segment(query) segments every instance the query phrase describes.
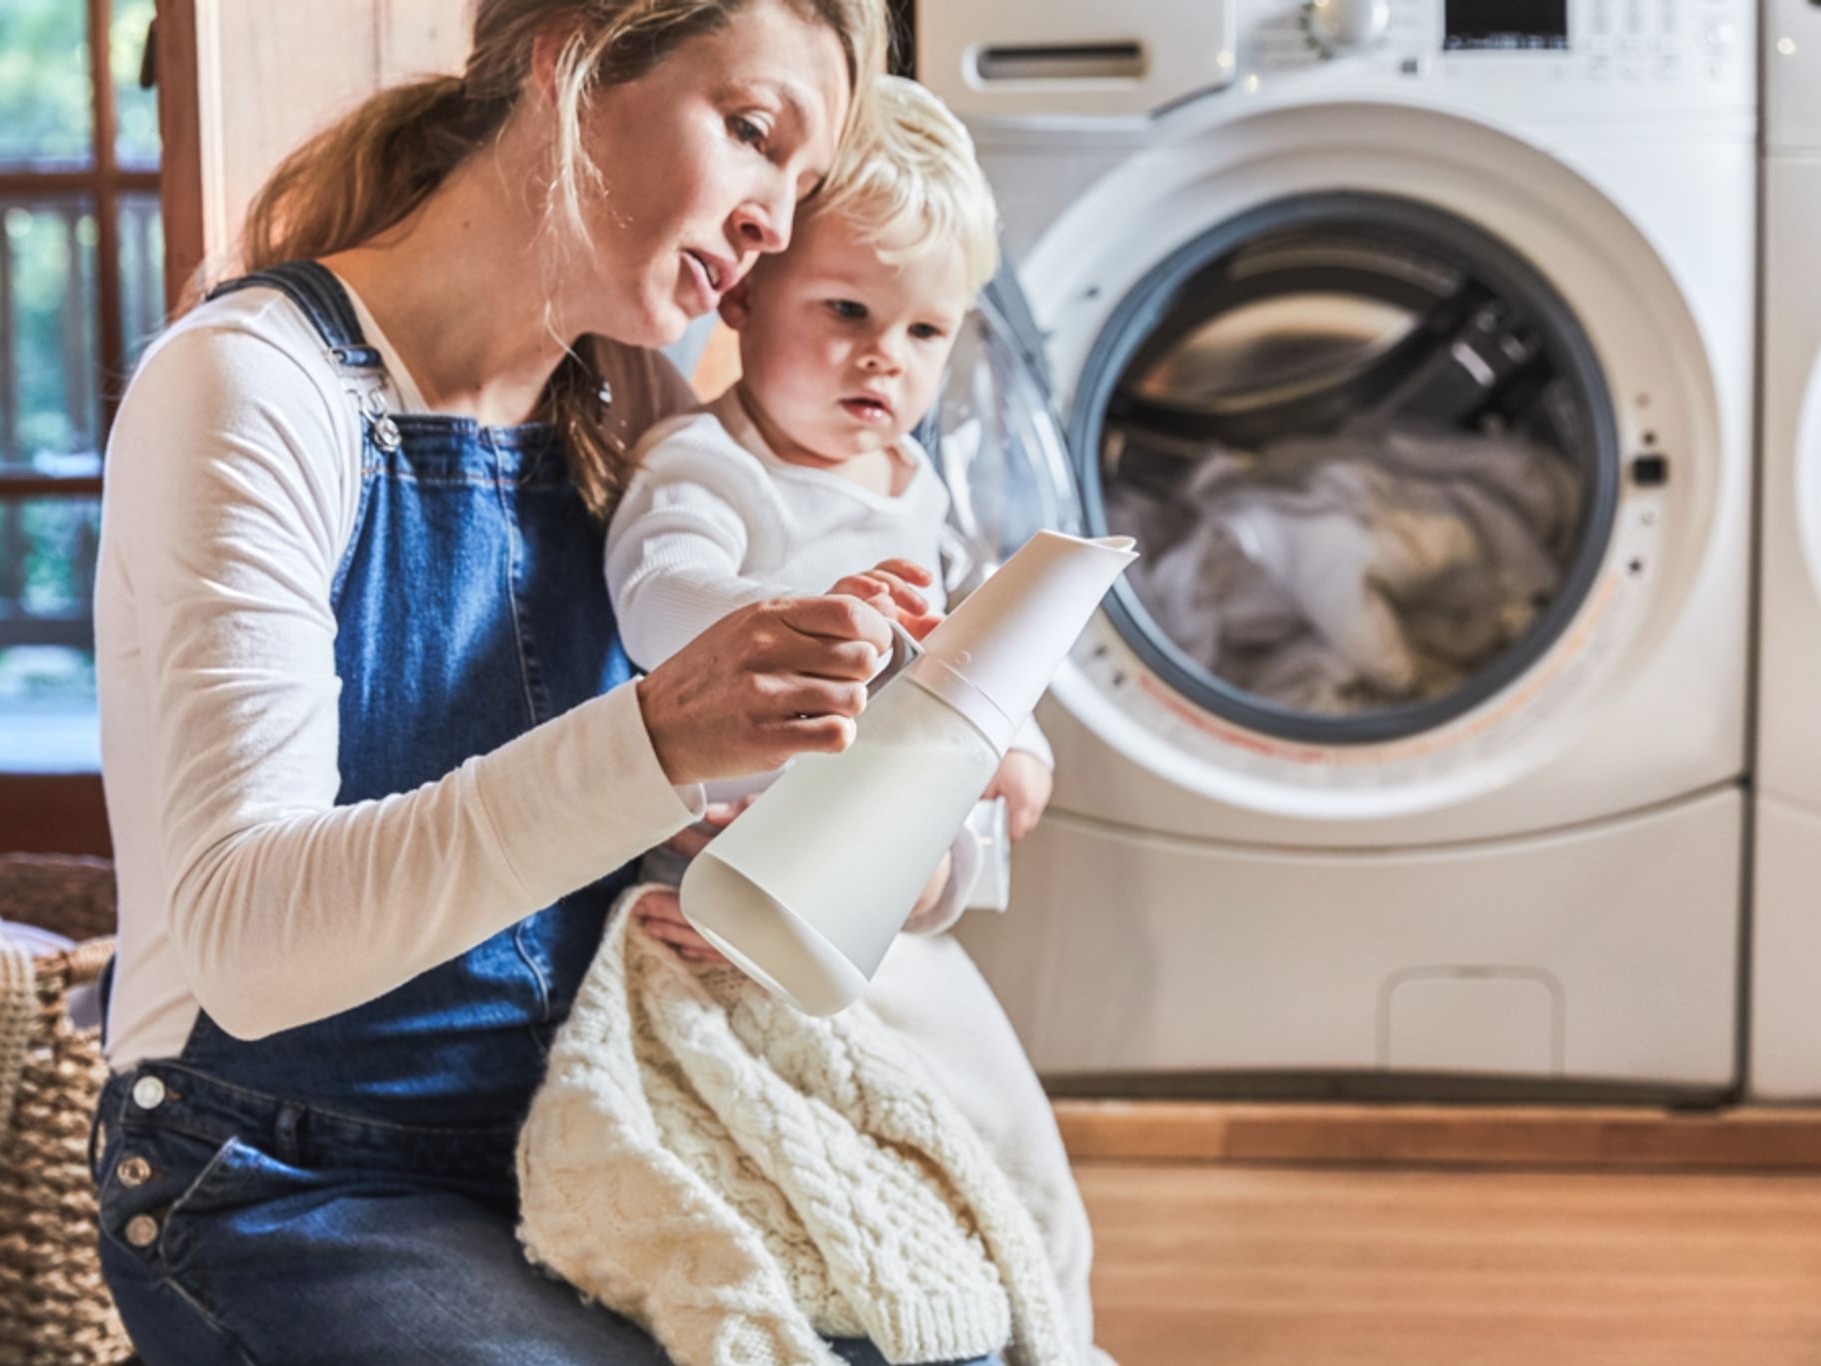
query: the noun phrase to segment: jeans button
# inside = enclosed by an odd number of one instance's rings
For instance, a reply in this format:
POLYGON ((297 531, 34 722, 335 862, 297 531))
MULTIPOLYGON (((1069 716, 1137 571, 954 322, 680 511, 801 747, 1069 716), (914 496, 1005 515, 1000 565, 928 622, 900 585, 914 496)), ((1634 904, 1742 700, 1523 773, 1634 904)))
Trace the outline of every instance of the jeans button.
POLYGON ((156 1220, 149 1215, 141 1214, 130 1219, 125 1228, 125 1236, 128 1242, 136 1247, 145 1248, 154 1242, 158 1235, 158 1225, 156 1220))
POLYGON ((133 1084, 132 1095, 135 1102, 140 1108, 147 1110, 155 1109, 164 1101, 166 1093, 165 1086, 158 1077, 149 1075, 141 1077, 133 1084))
POLYGON ((131 1188, 143 1184, 151 1175, 151 1168, 149 1162, 141 1156, 134 1155, 124 1158, 117 1167, 117 1175, 122 1185, 131 1188))

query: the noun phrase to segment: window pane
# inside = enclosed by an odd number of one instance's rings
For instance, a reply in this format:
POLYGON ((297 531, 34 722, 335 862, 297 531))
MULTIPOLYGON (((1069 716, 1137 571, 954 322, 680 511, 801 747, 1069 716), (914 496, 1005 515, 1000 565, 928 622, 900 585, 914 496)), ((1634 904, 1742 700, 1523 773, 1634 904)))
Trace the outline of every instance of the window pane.
POLYGON ((122 335, 126 351, 125 368, 129 374, 147 344, 164 324, 164 249, 160 201, 155 193, 123 193, 118 200, 121 259, 121 291, 122 335))
POLYGON ((91 165, 93 136, 91 70, 87 36, 87 6, 78 0, 5 0, 0 5, 0 164, 66 168, 91 165))
POLYGON ((101 765, 93 651, 61 646, 0 646, 0 772, 97 772, 101 765))
POLYGON ((116 103, 116 159, 123 168, 155 170, 161 157, 155 90, 140 89, 139 78, 144 58, 148 26, 154 12, 155 0, 113 0, 109 55, 116 103))
POLYGON ((0 502, 0 769, 85 770, 96 763, 92 601, 100 516, 99 498, 39 499, 0 502))
POLYGON ((22 632, 38 642, 57 636, 61 643, 87 644, 100 513, 98 497, 38 498, 0 501, 0 644, 19 643, 22 632), (29 630, 20 623, 28 618, 33 623, 29 630), (45 623, 66 623, 54 629, 45 623))
POLYGON ((96 225, 92 202, 87 196, 0 200, 0 346, 0 468, 27 468, 49 473, 93 473, 98 471, 99 369, 95 295, 96 225))

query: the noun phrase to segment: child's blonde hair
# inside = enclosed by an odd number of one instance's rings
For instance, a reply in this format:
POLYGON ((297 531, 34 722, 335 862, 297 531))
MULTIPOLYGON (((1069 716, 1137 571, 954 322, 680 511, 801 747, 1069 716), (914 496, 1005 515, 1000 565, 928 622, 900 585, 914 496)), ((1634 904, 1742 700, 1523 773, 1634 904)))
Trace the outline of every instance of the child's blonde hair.
POLYGON ((839 214, 855 224, 878 247, 881 258, 899 265, 950 243, 961 248, 970 299, 997 271, 999 261, 997 208, 966 128, 936 95, 913 80, 881 74, 873 78, 871 117, 863 130, 850 139, 822 192, 803 206, 804 215, 839 214))

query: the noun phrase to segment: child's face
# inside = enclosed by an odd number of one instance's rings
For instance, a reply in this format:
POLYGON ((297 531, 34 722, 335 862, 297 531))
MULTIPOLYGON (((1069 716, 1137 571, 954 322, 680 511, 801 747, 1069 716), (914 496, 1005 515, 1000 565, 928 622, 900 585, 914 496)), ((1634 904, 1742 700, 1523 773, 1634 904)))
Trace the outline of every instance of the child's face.
POLYGON ((784 457, 836 464, 892 445, 914 427, 933 403, 941 374, 970 303, 961 253, 957 247, 929 251, 899 267, 883 261, 850 221, 835 215, 815 215, 798 225, 792 245, 729 296, 722 309, 725 320, 739 331, 745 395, 759 407, 767 435, 784 457))

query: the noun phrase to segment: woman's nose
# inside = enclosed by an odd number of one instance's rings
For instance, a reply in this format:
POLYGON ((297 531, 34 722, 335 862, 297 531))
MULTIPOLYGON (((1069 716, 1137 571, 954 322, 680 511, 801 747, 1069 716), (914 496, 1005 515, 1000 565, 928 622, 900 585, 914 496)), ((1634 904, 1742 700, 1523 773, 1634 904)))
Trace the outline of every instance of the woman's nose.
POLYGON ((788 246, 795 206, 795 192, 778 176, 776 182, 762 187, 745 199, 734 212, 734 227, 743 247, 763 253, 781 252, 788 246))

